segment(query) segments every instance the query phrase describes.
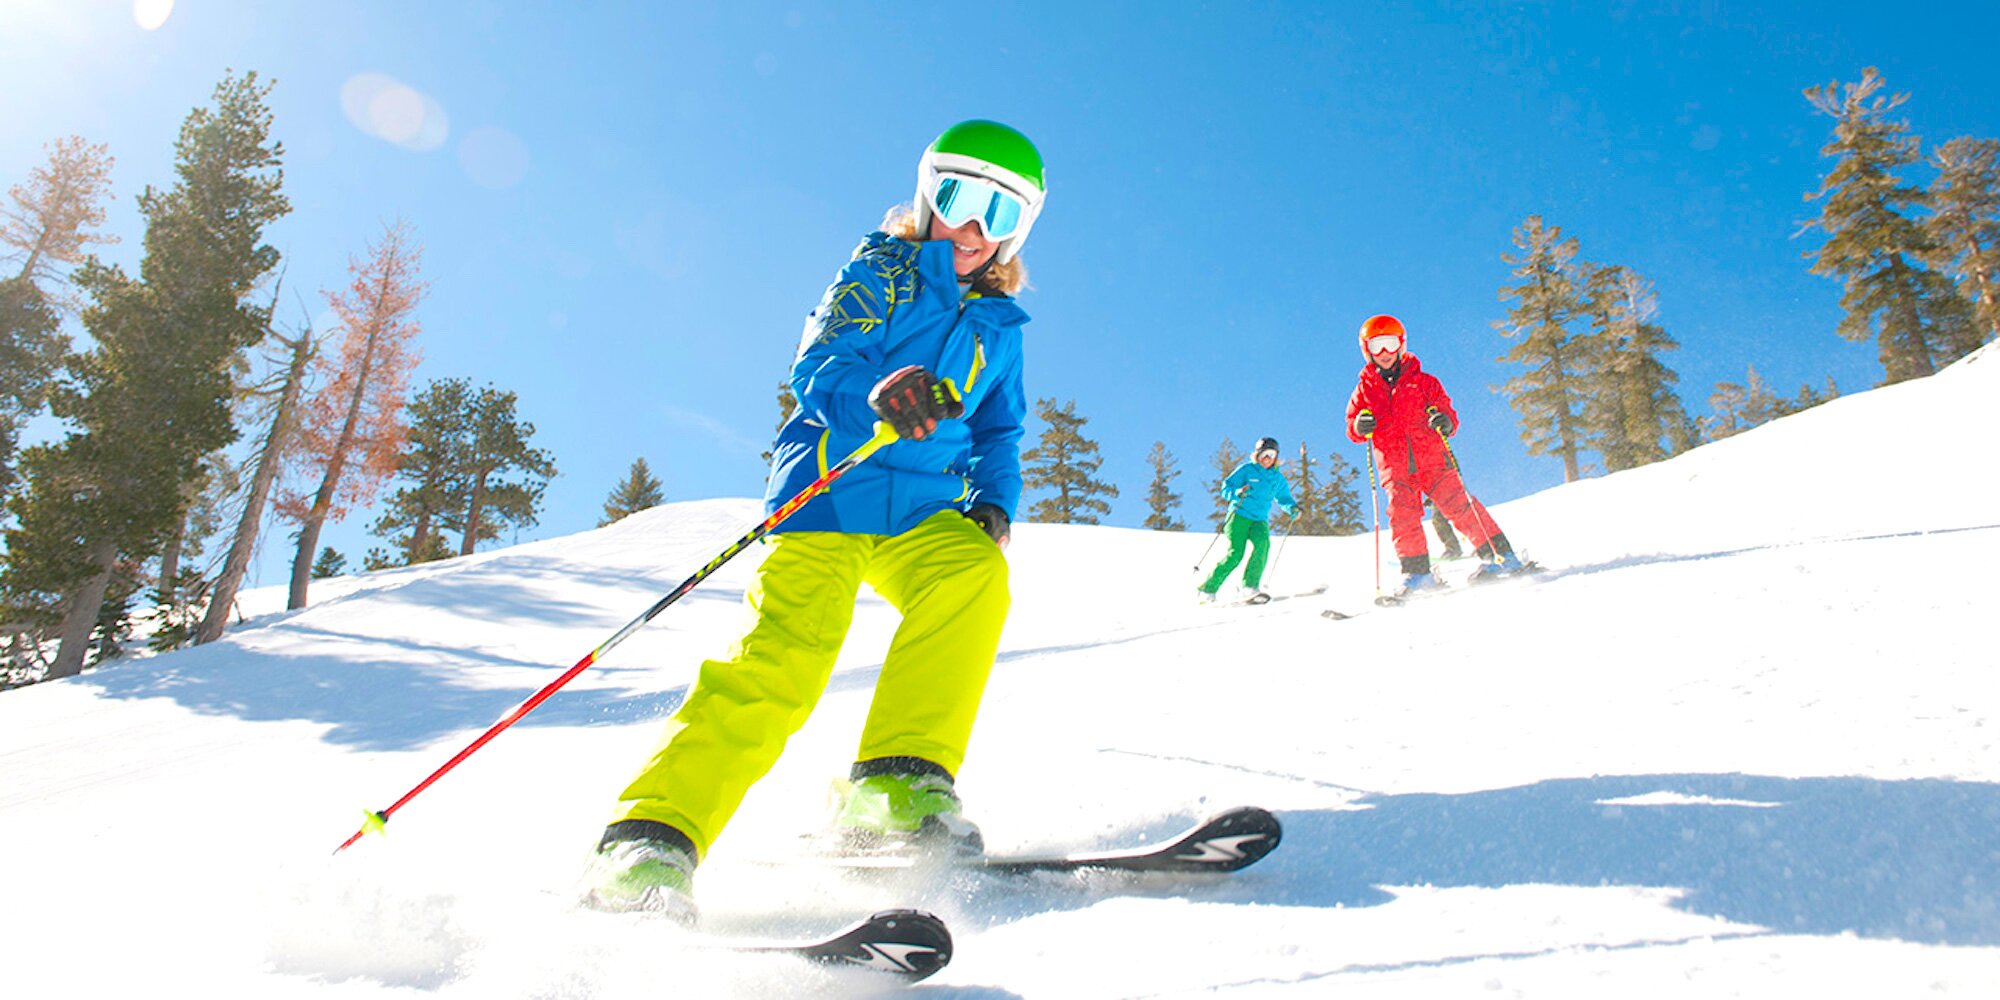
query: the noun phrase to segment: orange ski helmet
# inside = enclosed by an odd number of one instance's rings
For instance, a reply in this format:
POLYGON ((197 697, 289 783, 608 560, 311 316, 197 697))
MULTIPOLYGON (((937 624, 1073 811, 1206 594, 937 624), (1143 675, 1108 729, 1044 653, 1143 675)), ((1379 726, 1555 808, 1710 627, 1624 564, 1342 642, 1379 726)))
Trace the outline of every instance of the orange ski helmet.
POLYGON ((1360 327, 1359 336, 1360 347, 1365 357, 1372 359, 1376 352, 1371 349, 1371 342, 1377 338, 1394 337, 1396 350, 1399 356, 1405 350, 1406 332, 1401 322, 1394 316, 1383 314, 1369 317, 1360 327))

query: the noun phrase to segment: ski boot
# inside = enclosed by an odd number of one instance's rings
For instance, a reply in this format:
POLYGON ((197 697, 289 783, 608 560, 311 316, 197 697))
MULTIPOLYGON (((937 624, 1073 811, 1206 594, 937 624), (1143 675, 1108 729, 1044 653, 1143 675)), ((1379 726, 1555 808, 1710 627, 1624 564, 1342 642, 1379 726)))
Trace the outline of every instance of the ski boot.
POLYGON ((1399 598, 1405 598, 1427 591, 1444 588, 1445 584, 1430 571, 1406 574, 1400 587, 1393 596, 1399 598))
POLYGON ((1525 564, 1511 551, 1499 556, 1498 561, 1484 563, 1475 569, 1469 580, 1476 583, 1519 574, 1525 570, 1525 564))
POLYGON ((1197 603, 1203 605, 1210 605, 1215 603, 1217 598, 1216 593, 1203 589, 1198 588, 1197 593, 1197 603))
POLYGON ((1260 605, 1268 603, 1272 598, 1268 593, 1261 590, 1254 589, 1243 602, 1249 605, 1260 605))
POLYGON ((962 805, 953 788, 952 778, 940 767, 918 758, 891 758, 855 764, 854 773, 843 790, 835 825, 843 851, 865 854, 915 854, 944 858, 975 856, 983 852, 983 839, 977 826, 962 816, 962 805))
POLYGON ((588 886, 583 895, 584 905, 607 912, 640 912, 658 914, 686 925, 693 925, 699 912, 692 895, 692 875, 697 862, 692 847, 669 839, 609 839, 616 834, 607 830, 607 839, 601 842, 596 856, 585 877, 588 886))

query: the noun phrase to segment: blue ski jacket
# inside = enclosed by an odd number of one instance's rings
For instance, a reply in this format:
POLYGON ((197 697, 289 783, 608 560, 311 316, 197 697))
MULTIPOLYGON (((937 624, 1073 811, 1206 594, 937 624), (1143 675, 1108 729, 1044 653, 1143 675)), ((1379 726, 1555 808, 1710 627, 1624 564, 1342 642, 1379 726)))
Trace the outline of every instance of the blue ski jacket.
POLYGON ((1298 509, 1287 480, 1276 466, 1266 469, 1253 460, 1242 464, 1226 478, 1220 491, 1222 496, 1230 502, 1230 512, 1258 522, 1267 522, 1273 501, 1288 515, 1296 515, 1298 509), (1240 496, 1238 494, 1246 485, 1249 489, 1240 496))
POLYGON ((765 499, 768 516, 872 436, 876 418, 866 398, 877 381, 905 365, 920 365, 956 386, 966 406, 963 418, 943 421, 925 441, 897 441, 882 448, 773 530, 897 535, 942 509, 964 510, 977 503, 993 503, 1013 519, 1022 488, 1019 449, 1027 409, 1022 386, 1022 327, 1029 317, 1010 296, 962 297, 948 240, 913 243, 876 231, 868 235, 809 316, 789 383, 800 405, 777 433, 765 499))

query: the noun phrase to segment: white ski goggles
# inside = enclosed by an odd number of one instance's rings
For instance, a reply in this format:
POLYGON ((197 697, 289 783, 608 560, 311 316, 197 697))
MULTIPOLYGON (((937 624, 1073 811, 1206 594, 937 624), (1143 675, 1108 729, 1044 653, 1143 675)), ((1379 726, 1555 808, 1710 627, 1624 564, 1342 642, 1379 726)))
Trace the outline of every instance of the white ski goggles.
POLYGON ((1018 234, 1026 214, 1026 206, 1022 199, 1007 189, 987 179, 958 174, 941 174, 925 195, 935 215, 949 227, 958 228, 970 220, 977 220, 987 239, 998 242, 1018 234))
POLYGON ((1368 339, 1366 343, 1367 349, 1371 356, 1391 352, 1400 351, 1403 343, 1402 338, 1392 335, 1380 335, 1368 339))

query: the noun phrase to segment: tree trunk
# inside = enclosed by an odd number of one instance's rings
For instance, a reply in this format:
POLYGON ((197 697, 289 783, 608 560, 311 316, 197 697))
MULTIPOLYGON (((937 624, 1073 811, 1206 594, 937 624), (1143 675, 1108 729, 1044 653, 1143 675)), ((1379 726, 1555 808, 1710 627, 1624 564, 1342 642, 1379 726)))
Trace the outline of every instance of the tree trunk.
POLYGON ((354 446, 354 437, 373 367, 374 350, 378 331, 371 329, 349 399, 342 426, 320 487, 302 524, 289 589, 288 610, 296 610, 307 606, 312 567, 322 527, 329 514, 345 467, 347 456, 354 446))
POLYGON ((60 642, 58 652, 45 677, 51 680, 78 675, 83 667, 83 661, 90 647, 90 637, 101 611, 110 581, 116 554, 116 546, 108 540, 92 543, 86 560, 92 568, 91 574, 72 595, 60 626, 60 642))
MULTIPOLYGON (((222 572, 211 592, 209 604, 195 635, 195 645, 204 644, 220 637, 226 626, 231 606, 252 557, 264 508, 280 467, 288 439, 293 429, 293 411, 301 393, 306 369, 311 357, 311 338, 304 333, 292 345, 294 352, 246 503, 222 572)), ((311 532, 318 535, 316 523, 311 532)))
POLYGON ((481 474, 475 478, 472 486, 460 555, 464 556, 473 554, 477 541, 480 536, 480 519, 482 514, 483 490, 485 474, 481 474))
POLYGON ((159 603, 171 607, 176 603, 176 582, 180 571, 179 564, 187 529, 187 515, 183 513, 173 533, 165 542, 160 558, 160 568, 156 585, 159 596, 159 603))
POLYGON ((431 514, 428 510, 419 514, 413 527, 409 546, 405 554, 407 564, 415 564, 418 554, 427 550, 427 544, 430 533, 431 514))

